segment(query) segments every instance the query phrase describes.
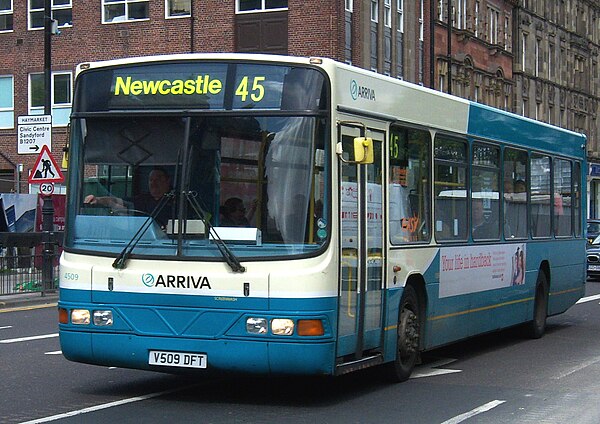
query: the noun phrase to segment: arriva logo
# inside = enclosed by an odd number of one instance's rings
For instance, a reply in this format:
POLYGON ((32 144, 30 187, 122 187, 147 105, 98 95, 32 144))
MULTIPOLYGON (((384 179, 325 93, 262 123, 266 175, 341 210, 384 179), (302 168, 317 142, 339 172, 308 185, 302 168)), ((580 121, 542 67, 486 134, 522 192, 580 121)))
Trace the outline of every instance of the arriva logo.
POLYGON ((148 287, 153 287, 155 282, 155 278, 152 274, 146 273, 142 275, 142 283, 148 287))
POLYGON ((147 273, 143 273, 141 279, 143 284, 148 287, 157 287, 161 286, 167 288, 167 287, 177 289, 212 289, 208 278, 204 276, 185 276, 165 275, 159 274, 156 278, 153 274, 147 273))
POLYGON ((362 86, 359 85, 356 80, 352 80, 350 84, 350 93, 353 100, 357 100, 358 98, 362 98, 368 100, 375 101, 375 91, 374 89, 362 86))

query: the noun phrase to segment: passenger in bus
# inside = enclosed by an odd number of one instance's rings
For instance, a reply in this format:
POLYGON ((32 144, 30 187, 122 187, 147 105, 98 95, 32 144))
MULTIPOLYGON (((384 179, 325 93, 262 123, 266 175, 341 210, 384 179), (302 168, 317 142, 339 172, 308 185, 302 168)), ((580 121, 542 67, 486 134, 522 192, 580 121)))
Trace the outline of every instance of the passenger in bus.
POLYGON ((480 200, 472 200, 472 235, 473 239, 494 239, 498 238, 498 226, 496 221, 491 218, 491 213, 487 218, 484 211, 483 202, 480 200))
POLYGON ((228 198, 220 209, 221 216, 220 225, 222 226, 245 227, 250 227, 250 221, 252 218, 256 209, 256 201, 251 203, 249 210, 246 209, 244 205, 243 200, 237 197, 228 198))
MULTIPOLYGON (((151 214, 159 203, 163 196, 171 190, 171 181, 168 173, 164 168, 158 167, 154 167, 148 176, 148 192, 141 193, 133 197, 133 209, 147 214, 151 214)), ((107 196, 97 197, 93 195, 87 195, 84 200, 84 204, 99 205, 109 207, 116 210, 123 209, 128 209, 127 202, 122 199, 117 197, 107 196)), ((155 219, 161 227, 165 227, 172 213, 172 206, 171 208, 172 199, 167 199, 167 203, 155 217, 155 219)))

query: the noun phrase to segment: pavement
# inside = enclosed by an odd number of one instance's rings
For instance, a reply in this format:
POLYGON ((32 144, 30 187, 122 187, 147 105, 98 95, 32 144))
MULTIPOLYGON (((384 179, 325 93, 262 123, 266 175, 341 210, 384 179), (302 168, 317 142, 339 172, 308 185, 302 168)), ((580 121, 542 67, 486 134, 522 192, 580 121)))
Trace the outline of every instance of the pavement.
POLYGON ((9 295, 0 295, 0 312, 10 309, 32 307, 55 306, 58 300, 58 290, 55 291, 42 293, 38 292, 13 294, 9 295))

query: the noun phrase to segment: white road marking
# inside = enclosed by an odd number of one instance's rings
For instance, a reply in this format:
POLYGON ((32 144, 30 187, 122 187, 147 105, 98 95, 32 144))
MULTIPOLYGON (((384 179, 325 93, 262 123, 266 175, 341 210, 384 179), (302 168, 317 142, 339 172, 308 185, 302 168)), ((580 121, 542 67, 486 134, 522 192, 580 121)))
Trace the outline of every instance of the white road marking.
POLYGON ((56 351, 48 352, 45 352, 45 355, 61 355, 62 353, 62 351, 60 350, 56 351))
POLYGON ((444 358, 432 363, 417 367, 412 374, 410 378, 420 378, 462 372, 462 370, 457 370, 438 368, 447 365, 456 361, 456 359, 444 358))
POLYGON ((50 334, 42 335, 26 337, 11 339, 0 340, 0 344, 7 344, 21 342, 35 340, 51 338, 57 337, 60 335, 57 333, 54 333, 50 334))
POLYGON ((579 371, 587 367, 595 364, 599 362, 600 362, 600 357, 595 357, 574 367, 567 371, 562 373, 556 377, 552 377, 552 379, 557 380, 561 379, 579 371))
POLYGON ((494 400, 478 407, 472 410, 457 416, 445 421, 440 424, 457 424, 462 422, 474 416, 488 411, 506 402, 505 400, 494 400))
POLYGON ((600 294, 596 295, 590 296, 587 297, 584 297, 580 299, 576 302, 577 304, 591 301, 598 300, 600 299, 600 294))
POLYGON ((0 326, 0 330, 7 329, 9 329, 13 327, 11 326, 2 326, 1 328, 0 326))
POLYGON ((121 400, 98 405, 78 410, 68 412, 47 417, 36 419, 21 423, 22 424, 32 424, 45 423, 65 418, 72 417, 88 413, 136 402, 146 400, 165 395, 187 389, 196 385, 192 385, 185 387, 180 387, 175 389, 143 395, 121 400))

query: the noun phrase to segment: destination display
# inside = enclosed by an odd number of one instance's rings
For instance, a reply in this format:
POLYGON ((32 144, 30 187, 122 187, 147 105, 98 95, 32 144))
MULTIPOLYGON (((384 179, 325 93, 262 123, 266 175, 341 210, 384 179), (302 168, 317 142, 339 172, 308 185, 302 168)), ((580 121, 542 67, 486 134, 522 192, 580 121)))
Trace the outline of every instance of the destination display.
POLYGON ((244 64, 195 62, 179 62, 166 64, 158 63, 145 64, 114 69, 90 70, 80 74, 76 88, 74 110, 78 112, 102 112, 114 110, 151 109, 179 109, 242 110, 260 109, 277 110, 313 110, 324 109, 327 103, 323 97, 327 91, 324 90, 325 78, 318 70, 306 68, 248 63, 244 64), (80 95, 87 91, 85 98, 80 95))

